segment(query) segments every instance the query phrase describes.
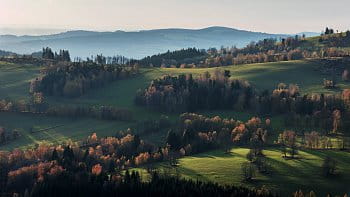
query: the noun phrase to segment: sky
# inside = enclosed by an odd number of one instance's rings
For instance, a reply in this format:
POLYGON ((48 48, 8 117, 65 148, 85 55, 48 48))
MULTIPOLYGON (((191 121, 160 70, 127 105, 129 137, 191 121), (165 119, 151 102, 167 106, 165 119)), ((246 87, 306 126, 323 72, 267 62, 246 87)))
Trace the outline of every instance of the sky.
POLYGON ((350 14, 349 10, 350 0, 338 0, 334 1, 324 0, 0 0, 0 30, 5 31, 11 31, 11 29, 19 29, 29 34, 34 33, 37 28, 54 31, 81 29, 88 30, 107 31, 124 30, 129 31, 149 29, 172 28, 188 28, 195 29, 212 26, 222 26, 261 32, 276 33, 295 33, 308 31, 321 32, 327 25, 341 31, 350 29, 350 14))

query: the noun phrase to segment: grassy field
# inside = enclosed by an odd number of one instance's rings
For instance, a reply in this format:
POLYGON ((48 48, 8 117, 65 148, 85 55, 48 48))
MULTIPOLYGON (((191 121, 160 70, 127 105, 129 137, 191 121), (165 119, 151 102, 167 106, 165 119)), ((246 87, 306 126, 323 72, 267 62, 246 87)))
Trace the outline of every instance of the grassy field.
POLYGON ((40 75, 39 73, 41 67, 30 65, 20 65, 9 63, 4 62, 0 62, 0 99, 8 98, 13 99, 28 99, 29 93, 29 84, 30 80, 40 75))
MULTIPOLYGON (((219 150, 180 159, 177 171, 172 168, 167 164, 163 163, 156 166, 160 171, 172 174, 180 174, 181 177, 197 180, 216 182, 220 184, 233 184, 237 186, 260 187, 265 186, 283 196, 290 196, 291 193, 300 189, 307 191, 314 190, 320 196, 324 196, 329 192, 342 195, 350 192, 348 185, 350 181, 350 153, 346 152, 328 151, 299 151, 299 155, 300 159, 291 160, 287 160, 281 157, 281 152, 277 149, 272 148, 264 151, 271 169, 269 174, 257 174, 257 177, 251 182, 244 182, 242 177, 241 164, 247 162, 246 155, 249 149, 243 148, 234 148, 229 155, 219 150), (327 155, 333 157, 337 162, 337 170, 338 174, 334 177, 328 178, 322 177, 321 167, 323 160, 327 155)), ((143 177, 148 178, 149 176, 145 170, 139 169, 142 173, 143 177)))
POLYGON ((116 121, 107 121, 92 119, 79 119, 73 120, 68 118, 48 117, 40 115, 5 113, 0 111, 0 125, 8 129, 17 129, 21 135, 20 138, 7 144, 0 146, 0 150, 11 150, 15 148, 23 148, 32 147, 36 144, 41 143, 62 143, 66 141, 77 141, 85 138, 92 133, 95 132, 100 136, 114 136, 118 131, 128 129, 132 123, 116 121), (33 127, 33 131, 54 127, 58 127, 44 131, 32 133, 29 130, 33 127))
MULTIPOLYGON (((105 87, 89 91, 88 93, 80 97, 71 99, 51 97, 45 98, 50 105, 60 105, 64 104, 97 106, 104 105, 110 105, 131 110, 136 120, 132 123, 127 123, 108 121, 101 121, 88 119, 70 120, 58 118, 39 117, 25 117, 22 124, 22 116, 15 114, 8 117, 5 115, 0 115, 0 125, 11 128, 18 128, 24 137, 17 142, 1 147, 7 149, 18 147, 44 140, 51 142, 59 142, 64 139, 69 139, 78 140, 87 136, 91 130, 96 130, 99 135, 113 134, 117 130, 124 129, 126 125, 133 127, 137 121, 152 119, 157 119, 162 115, 167 115, 171 120, 176 121, 179 114, 165 114, 143 107, 135 106, 133 100, 137 90, 146 88, 154 78, 158 78, 166 74, 175 76, 181 74, 192 73, 195 77, 207 71, 213 73, 215 69, 230 70, 233 78, 246 79, 259 90, 267 89, 272 90, 281 82, 288 83, 297 83, 301 88, 302 92, 307 93, 316 92, 333 93, 322 88, 322 80, 327 76, 322 76, 318 69, 319 65, 308 61, 292 61, 288 62, 283 62, 243 65, 217 68, 190 69, 156 68, 141 69, 141 74, 136 77, 114 82, 105 87), (25 132, 29 127, 36 126, 38 122, 42 122, 44 128, 49 121, 54 122, 59 125, 65 125, 69 122, 69 128, 61 127, 44 136, 32 136, 25 132), (48 136, 53 134, 53 138, 48 136)), ((40 67, 31 65, 19 65, 0 62, 0 98, 23 99, 28 99, 29 80, 39 75, 40 67)), ((202 111, 197 113, 213 116, 216 115, 243 120, 246 120, 255 114, 229 111, 202 111)), ((280 117, 273 117, 274 128, 278 129, 283 127, 280 117)), ((350 83, 340 83, 340 88, 345 88, 350 87, 350 83)), ((155 140, 157 135, 150 138, 155 140)))

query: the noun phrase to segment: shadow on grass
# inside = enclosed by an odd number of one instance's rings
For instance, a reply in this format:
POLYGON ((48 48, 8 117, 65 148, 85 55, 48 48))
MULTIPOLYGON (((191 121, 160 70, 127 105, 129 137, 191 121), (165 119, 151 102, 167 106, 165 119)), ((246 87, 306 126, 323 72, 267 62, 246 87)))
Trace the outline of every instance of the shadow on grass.
POLYGON ((245 159, 246 157, 240 154, 230 151, 231 152, 226 152, 223 150, 216 150, 218 151, 210 152, 206 154, 203 153, 198 155, 192 156, 194 158, 213 158, 211 159, 220 158, 227 158, 236 157, 243 158, 245 159))

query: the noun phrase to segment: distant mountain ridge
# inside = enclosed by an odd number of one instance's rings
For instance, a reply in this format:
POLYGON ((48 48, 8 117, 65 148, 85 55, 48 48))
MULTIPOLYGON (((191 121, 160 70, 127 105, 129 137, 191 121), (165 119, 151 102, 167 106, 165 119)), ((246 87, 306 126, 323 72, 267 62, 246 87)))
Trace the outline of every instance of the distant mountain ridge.
POLYGON ((121 55, 134 58, 141 58, 150 55, 161 53, 170 50, 176 50, 191 47, 202 48, 206 49, 211 47, 232 46, 242 47, 252 41, 257 41, 266 38, 279 38, 289 36, 284 34, 271 34, 241 30, 225 27, 210 27, 201 29, 164 29, 146 30, 130 32, 123 31, 107 32, 83 31, 85 30, 69 31, 51 35, 31 36, 0 35, 0 49, 21 54, 28 54, 40 50, 44 47, 50 47, 54 50, 67 49, 70 51, 72 57, 80 57, 84 58, 92 55, 101 54, 108 56, 117 55, 121 55))

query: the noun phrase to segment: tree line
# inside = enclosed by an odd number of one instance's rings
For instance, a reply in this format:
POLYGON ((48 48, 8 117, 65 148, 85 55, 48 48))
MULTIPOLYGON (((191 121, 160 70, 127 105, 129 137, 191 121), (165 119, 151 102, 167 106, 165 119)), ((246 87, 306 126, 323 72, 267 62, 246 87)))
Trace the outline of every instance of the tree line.
POLYGON ((71 60, 70 55, 68 50, 60 50, 59 53, 55 52, 53 52, 51 48, 47 47, 42 49, 42 57, 43 59, 47 59, 57 61, 70 62, 71 60))
POLYGON ((264 121, 257 117, 253 117, 246 122, 232 119, 226 119, 218 116, 212 117, 207 117, 202 115, 191 113, 183 113, 180 117, 179 127, 177 131, 169 131, 166 141, 166 143, 169 147, 169 149, 178 152, 178 156, 189 155, 216 149, 222 149, 228 153, 233 145, 248 145, 251 143, 259 144, 262 148, 267 143, 268 137, 268 133, 271 128, 271 122, 269 118, 264 121))

